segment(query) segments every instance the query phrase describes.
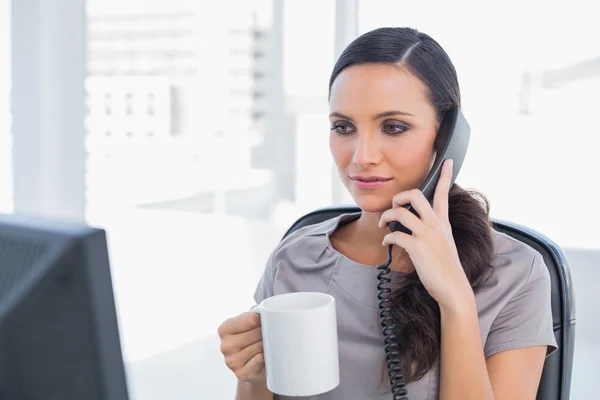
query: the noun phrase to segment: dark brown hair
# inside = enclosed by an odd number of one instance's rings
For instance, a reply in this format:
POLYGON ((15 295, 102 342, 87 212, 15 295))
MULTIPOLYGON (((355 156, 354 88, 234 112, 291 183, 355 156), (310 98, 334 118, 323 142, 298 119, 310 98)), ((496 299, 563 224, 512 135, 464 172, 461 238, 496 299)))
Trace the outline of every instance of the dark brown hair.
MULTIPOLYGON (((436 110, 439 122, 448 110, 460 107, 460 91, 456 71, 449 57, 439 44, 429 36, 412 28, 380 28, 361 35, 350 44, 339 57, 330 79, 329 89, 342 70, 352 65, 363 64, 390 64, 401 65, 421 80, 428 89, 429 100, 436 110)), ((407 382, 418 380, 432 368, 439 356, 441 328, 439 306, 423 286, 416 272, 399 282, 392 292, 393 323, 396 327, 395 333, 400 340, 400 356, 405 377, 407 382)), ((475 289, 485 279, 490 268, 494 252, 491 226, 489 220, 489 202, 483 194, 470 190, 466 190, 454 184, 449 193, 449 218, 460 260, 471 286, 475 289)))

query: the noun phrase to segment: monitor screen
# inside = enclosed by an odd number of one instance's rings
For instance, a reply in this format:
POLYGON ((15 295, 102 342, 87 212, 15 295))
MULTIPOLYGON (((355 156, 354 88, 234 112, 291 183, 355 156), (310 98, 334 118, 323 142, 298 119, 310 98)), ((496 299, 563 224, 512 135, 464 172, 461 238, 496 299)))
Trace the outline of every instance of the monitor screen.
POLYGON ((128 396, 105 232, 88 226, 13 215, 0 215, 0 399, 41 400, 127 400, 128 396))

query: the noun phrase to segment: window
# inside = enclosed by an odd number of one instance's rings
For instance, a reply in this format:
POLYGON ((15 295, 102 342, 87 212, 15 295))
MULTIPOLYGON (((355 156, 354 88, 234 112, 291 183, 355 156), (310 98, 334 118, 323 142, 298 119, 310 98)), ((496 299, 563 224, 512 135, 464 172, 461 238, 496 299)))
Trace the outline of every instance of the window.
POLYGON ((313 200, 305 188, 307 175, 297 173, 308 161, 316 168, 331 168, 327 146, 326 77, 332 64, 334 1, 314 0, 300 6, 289 4, 276 17, 287 19, 285 30, 270 17, 278 12, 266 1, 235 3, 236 13, 232 16, 227 2, 207 5, 193 1, 129 1, 114 3, 88 0, 88 74, 86 81, 90 110, 86 123, 90 133, 86 145, 89 153, 86 172, 88 222, 108 229, 124 353, 129 371, 133 393, 140 399, 187 398, 232 398, 235 379, 215 353, 214 338, 217 326, 226 318, 247 310, 268 256, 289 225, 307 208, 329 202, 330 176, 321 183, 325 197, 313 200), (321 30, 310 30, 314 42, 323 35, 328 38, 312 50, 303 47, 307 29, 293 16, 299 12, 318 15, 321 30), (183 351, 187 355, 177 360, 179 374, 165 360, 183 351), (314 150, 307 146, 318 137, 323 146, 316 161, 314 150), (210 357, 198 357, 198 353, 183 350, 192 346, 212 352, 210 357), (293 63, 315 57, 309 70, 293 63), (161 377, 149 373, 149 368, 164 371, 161 377), (198 374, 217 378, 198 381, 198 374), (277 39, 284 37, 285 42, 277 48, 277 39))

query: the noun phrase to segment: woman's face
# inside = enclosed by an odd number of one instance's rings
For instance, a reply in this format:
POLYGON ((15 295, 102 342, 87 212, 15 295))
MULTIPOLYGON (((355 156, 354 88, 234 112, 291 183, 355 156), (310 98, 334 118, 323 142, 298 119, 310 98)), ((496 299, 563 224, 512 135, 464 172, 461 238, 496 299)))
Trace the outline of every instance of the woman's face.
POLYGON ((393 196, 403 191, 419 187, 428 173, 433 161, 435 139, 438 127, 436 112, 427 97, 427 89, 421 81, 410 73, 398 66, 381 64, 377 65, 360 65, 348 67, 339 74, 332 85, 330 97, 330 148, 340 176, 357 205, 365 212, 381 212, 390 208, 393 196))

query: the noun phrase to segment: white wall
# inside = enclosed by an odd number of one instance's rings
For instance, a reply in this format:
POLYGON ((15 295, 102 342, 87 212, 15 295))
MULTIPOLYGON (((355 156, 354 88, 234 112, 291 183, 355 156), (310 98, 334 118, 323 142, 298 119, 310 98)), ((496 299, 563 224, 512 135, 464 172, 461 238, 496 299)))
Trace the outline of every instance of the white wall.
POLYGON ((0 0, 0 213, 11 212, 13 208, 12 199, 12 167, 10 127, 10 70, 11 66, 10 57, 10 0, 0 0))
POLYGON ((457 182, 463 186, 479 189, 489 197, 492 207, 492 215, 536 228, 564 246, 598 248, 600 244, 600 212, 597 206, 600 196, 597 185, 594 149, 598 147, 600 130, 597 126, 597 83, 587 81, 554 90, 534 90, 532 97, 532 116, 517 116, 521 76, 526 71, 536 73, 600 56, 600 48, 591 44, 590 39, 600 37, 600 30, 593 4, 579 0, 574 3, 511 0, 495 7, 471 0, 445 1, 439 0, 407 3, 388 0, 363 0, 360 4, 360 33, 382 26, 411 26, 429 34, 445 48, 456 66, 460 80, 464 112, 472 127, 472 135, 469 153, 457 182))

